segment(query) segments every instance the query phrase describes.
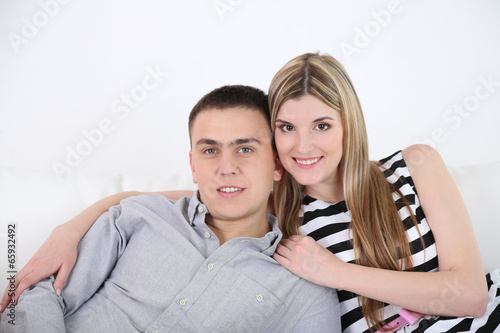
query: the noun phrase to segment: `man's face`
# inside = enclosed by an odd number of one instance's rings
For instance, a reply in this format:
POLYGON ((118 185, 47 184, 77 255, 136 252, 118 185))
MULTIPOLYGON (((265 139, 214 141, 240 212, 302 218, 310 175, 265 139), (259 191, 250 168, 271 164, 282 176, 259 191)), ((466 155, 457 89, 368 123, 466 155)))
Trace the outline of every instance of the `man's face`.
POLYGON ((244 219, 261 218, 265 216, 267 203, 273 180, 278 181, 281 177, 281 168, 276 166, 276 161, 271 142, 271 132, 263 115, 257 111, 240 107, 224 109, 208 109, 199 113, 194 121, 191 132, 192 148, 190 154, 190 163, 194 182, 198 184, 201 200, 208 208, 212 219, 232 221, 244 219))

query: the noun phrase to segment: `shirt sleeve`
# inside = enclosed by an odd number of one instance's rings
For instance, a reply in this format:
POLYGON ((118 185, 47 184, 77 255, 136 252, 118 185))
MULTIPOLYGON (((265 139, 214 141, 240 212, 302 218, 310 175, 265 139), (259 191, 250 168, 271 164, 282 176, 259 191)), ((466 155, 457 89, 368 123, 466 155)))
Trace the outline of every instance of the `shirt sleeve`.
POLYGON ((336 290, 331 288, 326 288, 325 290, 311 306, 292 329, 290 332, 296 333, 311 332, 315 332, 319 333, 326 332, 331 333, 342 332, 341 327, 339 302, 336 290))
POLYGON ((9 318, 3 315, 2 322, 2 332, 65 332, 64 318, 72 314, 97 291, 107 278, 125 248, 127 240, 127 234, 123 223, 119 223, 121 211, 121 206, 114 206, 97 220, 78 245, 78 258, 60 297, 56 295, 53 288, 54 276, 43 280, 24 292, 21 296, 18 304, 13 311, 14 324, 8 322, 9 318))

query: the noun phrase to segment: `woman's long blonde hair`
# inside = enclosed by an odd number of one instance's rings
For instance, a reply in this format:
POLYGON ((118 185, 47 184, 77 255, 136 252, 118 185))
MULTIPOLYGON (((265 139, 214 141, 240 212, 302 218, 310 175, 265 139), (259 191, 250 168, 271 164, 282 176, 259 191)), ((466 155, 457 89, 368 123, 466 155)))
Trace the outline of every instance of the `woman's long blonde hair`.
MULTIPOLYGON (((357 263, 366 266, 394 270, 412 269, 411 252, 405 229, 400 217, 392 195, 392 189, 379 167, 379 163, 369 160, 366 128, 360 103, 350 79, 341 64, 331 56, 308 53, 293 59, 284 65, 273 78, 269 91, 269 100, 271 115, 271 123, 274 133, 276 119, 281 105, 287 100, 310 94, 316 97, 332 108, 340 112, 344 131, 343 142, 343 155, 339 167, 342 179, 345 200, 352 219, 350 226, 353 246, 357 263)), ((285 170, 282 180, 274 185, 274 201, 276 213, 285 237, 299 233, 299 214, 304 188, 285 170)), ((383 320, 383 302, 359 296, 359 301, 368 325, 380 329, 386 324, 383 320)), ((413 222, 417 225, 417 221, 412 213, 413 222)))

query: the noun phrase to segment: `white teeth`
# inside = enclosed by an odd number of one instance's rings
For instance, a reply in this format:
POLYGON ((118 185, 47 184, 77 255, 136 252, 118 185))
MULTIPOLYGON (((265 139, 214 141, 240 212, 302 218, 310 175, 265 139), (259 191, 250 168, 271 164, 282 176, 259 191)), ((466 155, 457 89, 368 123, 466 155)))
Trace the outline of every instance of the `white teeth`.
POLYGON ((317 162, 321 158, 314 158, 316 159, 306 160, 300 160, 296 159, 296 162, 303 165, 309 165, 317 162))
POLYGON ((230 193, 238 191, 239 191, 243 190, 241 188, 229 187, 222 187, 224 188, 220 188, 219 191, 223 192, 230 193))

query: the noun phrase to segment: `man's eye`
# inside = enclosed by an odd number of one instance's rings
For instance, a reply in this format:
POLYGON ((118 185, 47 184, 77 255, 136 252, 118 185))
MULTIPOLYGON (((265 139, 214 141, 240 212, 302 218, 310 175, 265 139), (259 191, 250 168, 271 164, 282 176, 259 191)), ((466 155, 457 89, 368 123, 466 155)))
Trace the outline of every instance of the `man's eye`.
POLYGON ((203 152, 206 154, 210 154, 208 155, 212 154, 215 154, 217 152, 216 149, 210 148, 208 149, 207 149, 203 152))
POLYGON ((321 131, 323 131, 327 130, 330 126, 327 124, 322 123, 317 125, 316 126, 315 128, 321 131))
POLYGON ((291 125, 286 124, 281 126, 281 130, 284 132, 289 132, 294 130, 294 127, 291 125))
POLYGON ((253 152, 252 151, 252 149, 250 148, 245 147, 240 149, 239 150, 239 151, 246 154, 247 153, 253 152))

